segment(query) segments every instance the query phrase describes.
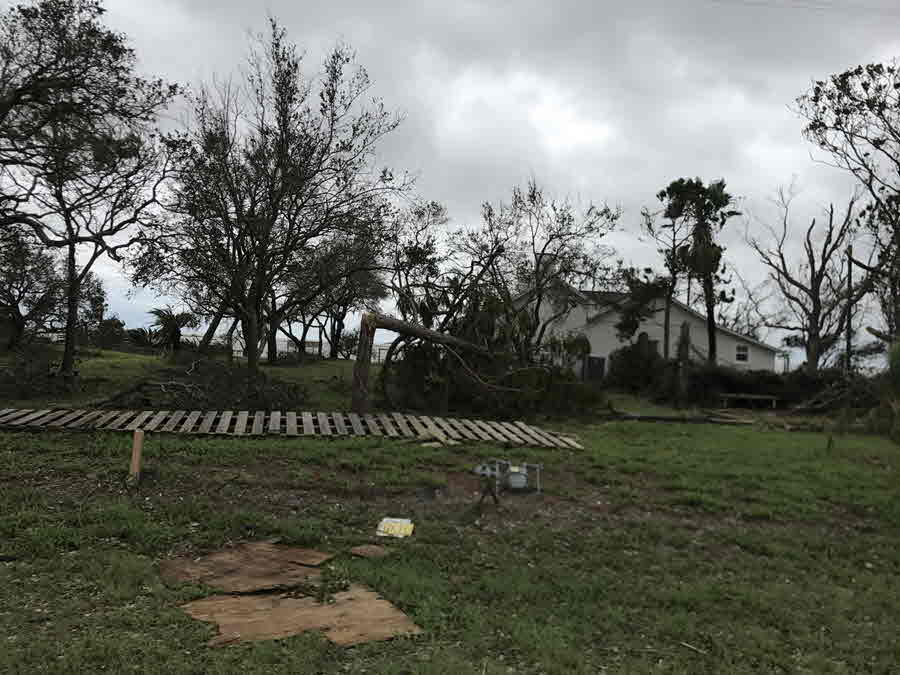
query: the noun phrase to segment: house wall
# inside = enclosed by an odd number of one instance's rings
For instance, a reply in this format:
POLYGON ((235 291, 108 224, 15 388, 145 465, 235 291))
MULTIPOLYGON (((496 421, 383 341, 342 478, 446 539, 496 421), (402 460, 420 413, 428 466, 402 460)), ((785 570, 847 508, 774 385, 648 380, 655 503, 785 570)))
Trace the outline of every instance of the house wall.
MULTIPOLYGON (((636 342, 639 333, 646 332, 650 341, 658 341, 658 352, 663 355, 664 329, 664 313, 661 304, 654 314, 642 322, 631 340, 623 342, 617 338, 615 326, 619 318, 616 311, 605 311, 599 314, 593 308, 580 305, 555 324, 554 330, 562 335, 571 332, 586 334, 591 345, 591 356, 609 358, 609 354, 627 344, 636 342)), ((718 329, 717 334, 717 360, 720 364, 744 370, 775 370, 775 352, 764 348, 751 341, 740 338, 718 329), (739 344, 748 346, 748 362, 736 361, 736 349, 739 344)), ((705 320, 677 306, 672 306, 671 311, 670 357, 676 357, 681 325, 685 322, 689 323, 692 348, 692 358, 703 361, 709 352, 705 320)), ((576 364, 576 372, 581 372, 581 364, 576 364)))

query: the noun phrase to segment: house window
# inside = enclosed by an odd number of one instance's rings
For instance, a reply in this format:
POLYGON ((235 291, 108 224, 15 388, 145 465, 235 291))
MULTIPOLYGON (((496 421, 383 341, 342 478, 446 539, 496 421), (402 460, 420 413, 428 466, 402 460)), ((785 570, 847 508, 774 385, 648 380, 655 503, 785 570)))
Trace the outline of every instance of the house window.
POLYGON ((735 361, 745 363, 749 361, 749 349, 748 345, 742 344, 738 344, 736 347, 735 361))

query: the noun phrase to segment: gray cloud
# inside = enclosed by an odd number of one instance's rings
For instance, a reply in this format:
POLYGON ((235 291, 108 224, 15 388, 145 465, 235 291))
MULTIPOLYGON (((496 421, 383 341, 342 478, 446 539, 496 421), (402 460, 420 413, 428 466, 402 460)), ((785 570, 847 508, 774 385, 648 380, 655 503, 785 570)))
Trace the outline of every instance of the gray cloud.
MULTIPOLYGON (((813 162, 801 134, 801 122, 787 106, 817 78, 900 52, 896 33, 897 7, 886 1, 867 0, 884 12, 838 12, 837 3, 770 0, 636 0, 631 2, 445 1, 375 3, 358 0, 320 3, 271 0, 263 10, 240 0, 162 0, 155 2, 108 0, 110 24, 130 35, 147 71, 188 83, 234 72, 247 52, 247 32, 265 30, 265 11, 279 17, 293 40, 307 49, 310 68, 316 68, 325 50, 340 39, 353 45, 373 78, 375 92, 406 115, 406 121, 382 149, 384 162, 418 173, 420 194, 446 203, 458 224, 476 222, 481 202, 506 198, 511 187, 533 176, 555 193, 623 205, 623 227, 631 234, 614 238, 623 255, 643 264, 653 260, 652 251, 634 239, 641 206, 653 206, 655 192, 676 176, 725 177, 732 191, 745 197, 744 206, 761 218, 769 217, 767 198, 795 174, 804 190, 798 202, 798 217, 816 212, 824 201, 845 199, 851 184, 843 174, 813 162)), ((731 257, 754 277, 762 275, 741 243, 744 225, 735 223, 725 235, 731 257)))

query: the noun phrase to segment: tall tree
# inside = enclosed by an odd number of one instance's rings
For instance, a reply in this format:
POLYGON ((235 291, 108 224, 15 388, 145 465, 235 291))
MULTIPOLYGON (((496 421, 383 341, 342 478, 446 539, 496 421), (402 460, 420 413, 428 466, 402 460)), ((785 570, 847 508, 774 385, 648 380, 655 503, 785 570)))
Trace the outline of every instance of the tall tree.
POLYGON ((708 351, 707 358, 709 363, 715 364, 717 360, 716 319, 716 308, 719 303, 728 300, 727 295, 722 288, 723 256, 724 248, 716 242, 716 237, 729 219, 740 214, 733 207, 735 200, 725 189, 726 184, 724 179, 711 182, 708 186, 699 178, 689 179, 681 178, 672 182, 657 196, 665 203, 664 217, 672 221, 684 220, 690 226, 690 245, 679 255, 688 274, 701 283, 706 314, 708 351))
POLYGON ((508 350, 516 354, 522 363, 533 363, 551 332, 552 326, 576 305, 571 289, 597 288, 609 282, 611 271, 610 261, 613 250, 602 241, 616 226, 621 212, 606 205, 599 206, 591 203, 579 211, 569 200, 557 200, 548 196, 533 180, 524 188, 514 188, 511 201, 496 208, 488 203, 483 206, 483 227, 468 236, 468 251, 476 253, 497 248, 499 254, 490 259, 486 280, 502 314, 508 350))
POLYGON ((768 327, 793 333, 785 344, 803 348, 806 356, 805 369, 811 373, 817 372, 824 359, 838 344, 843 335, 854 305, 870 288, 869 280, 861 277, 848 294, 845 251, 855 238, 855 197, 849 200, 843 215, 836 214, 834 205, 829 206, 824 221, 813 218, 802 234, 802 239, 795 236, 796 230, 790 222, 790 210, 793 194, 791 190, 779 189, 777 203, 782 214, 777 226, 765 225, 766 237, 748 237, 748 241, 769 273, 769 277, 777 290, 783 311, 770 313, 766 323, 768 327), (795 242, 800 244, 800 251, 793 250, 795 242))
POLYGON ((178 172, 171 209, 173 215, 159 225, 157 245, 143 251, 136 263, 135 280, 181 295, 199 290, 225 314, 240 319, 250 372, 256 372, 267 318, 276 325, 306 298, 297 296, 274 297, 278 306, 272 307, 272 289, 288 288, 290 275, 321 245, 349 237, 368 236, 364 229, 382 227, 387 206, 384 197, 407 186, 407 181, 374 166, 376 146, 400 123, 377 98, 365 102, 371 85, 364 69, 354 66, 354 55, 345 47, 337 47, 326 57, 321 77, 310 79, 302 71, 300 54, 274 19, 267 37, 260 37, 250 56, 242 88, 203 89, 194 99, 194 116, 188 130, 179 139, 176 157, 178 172))
MULTIPOLYGON (((667 279, 656 279, 657 284, 663 284, 664 318, 663 326, 664 336, 663 355, 666 360, 670 358, 671 308, 679 283, 684 280, 688 273, 687 258, 692 235, 692 229, 688 213, 683 212, 678 215, 674 211, 670 212, 663 208, 664 221, 659 224, 656 219, 657 215, 645 209, 642 213, 644 232, 654 240, 658 246, 658 251, 663 257, 664 266, 667 272, 667 279)), ((669 195, 666 189, 657 193, 657 199, 665 205, 669 200, 669 195)))
POLYGON ((100 20, 104 11, 99 3, 91 0, 39 0, 31 5, 14 8, 3 15, 1 31, 6 39, 0 71, 0 100, 6 101, 6 111, 0 122, 0 185, 0 225, 16 225, 29 229, 44 246, 64 249, 66 257, 67 319, 61 373, 72 377, 77 337, 77 319, 81 288, 95 261, 104 254, 115 260, 142 236, 140 226, 153 219, 157 192, 165 176, 165 161, 151 129, 158 115, 178 92, 176 86, 134 75, 136 57, 123 36, 106 29, 100 20), (47 81, 47 73, 59 73, 59 81, 47 81))
POLYGON ((27 336, 47 331, 55 317, 59 302, 64 293, 64 288, 56 269, 56 260, 39 245, 28 234, 17 229, 0 234, 0 317, 6 320, 9 330, 6 348, 13 349, 19 346, 27 336))
POLYGON ((874 264, 857 259, 853 262, 877 277, 881 298, 894 304, 885 313, 891 341, 898 335, 894 331, 900 314, 900 294, 893 289, 900 289, 900 68, 895 64, 872 63, 857 66, 815 82, 809 90, 797 99, 797 112, 805 121, 804 136, 828 154, 829 163, 850 173, 859 181, 869 202, 862 215, 874 239, 876 260, 874 264))

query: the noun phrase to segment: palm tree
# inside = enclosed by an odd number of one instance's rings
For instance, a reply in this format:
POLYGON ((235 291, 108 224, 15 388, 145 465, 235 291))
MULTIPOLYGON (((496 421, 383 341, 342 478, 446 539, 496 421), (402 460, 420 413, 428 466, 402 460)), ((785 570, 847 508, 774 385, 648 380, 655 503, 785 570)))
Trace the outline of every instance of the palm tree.
POLYGON ((170 306, 163 308, 154 308, 149 313, 157 318, 153 324, 157 329, 158 340, 157 344, 167 350, 178 351, 181 346, 181 332, 183 328, 198 326, 197 317, 188 312, 176 313, 170 306))
POLYGON ((137 347, 146 348, 153 348, 157 346, 159 341, 159 332, 151 328, 137 328, 135 329, 129 329, 126 331, 129 341, 137 347))

